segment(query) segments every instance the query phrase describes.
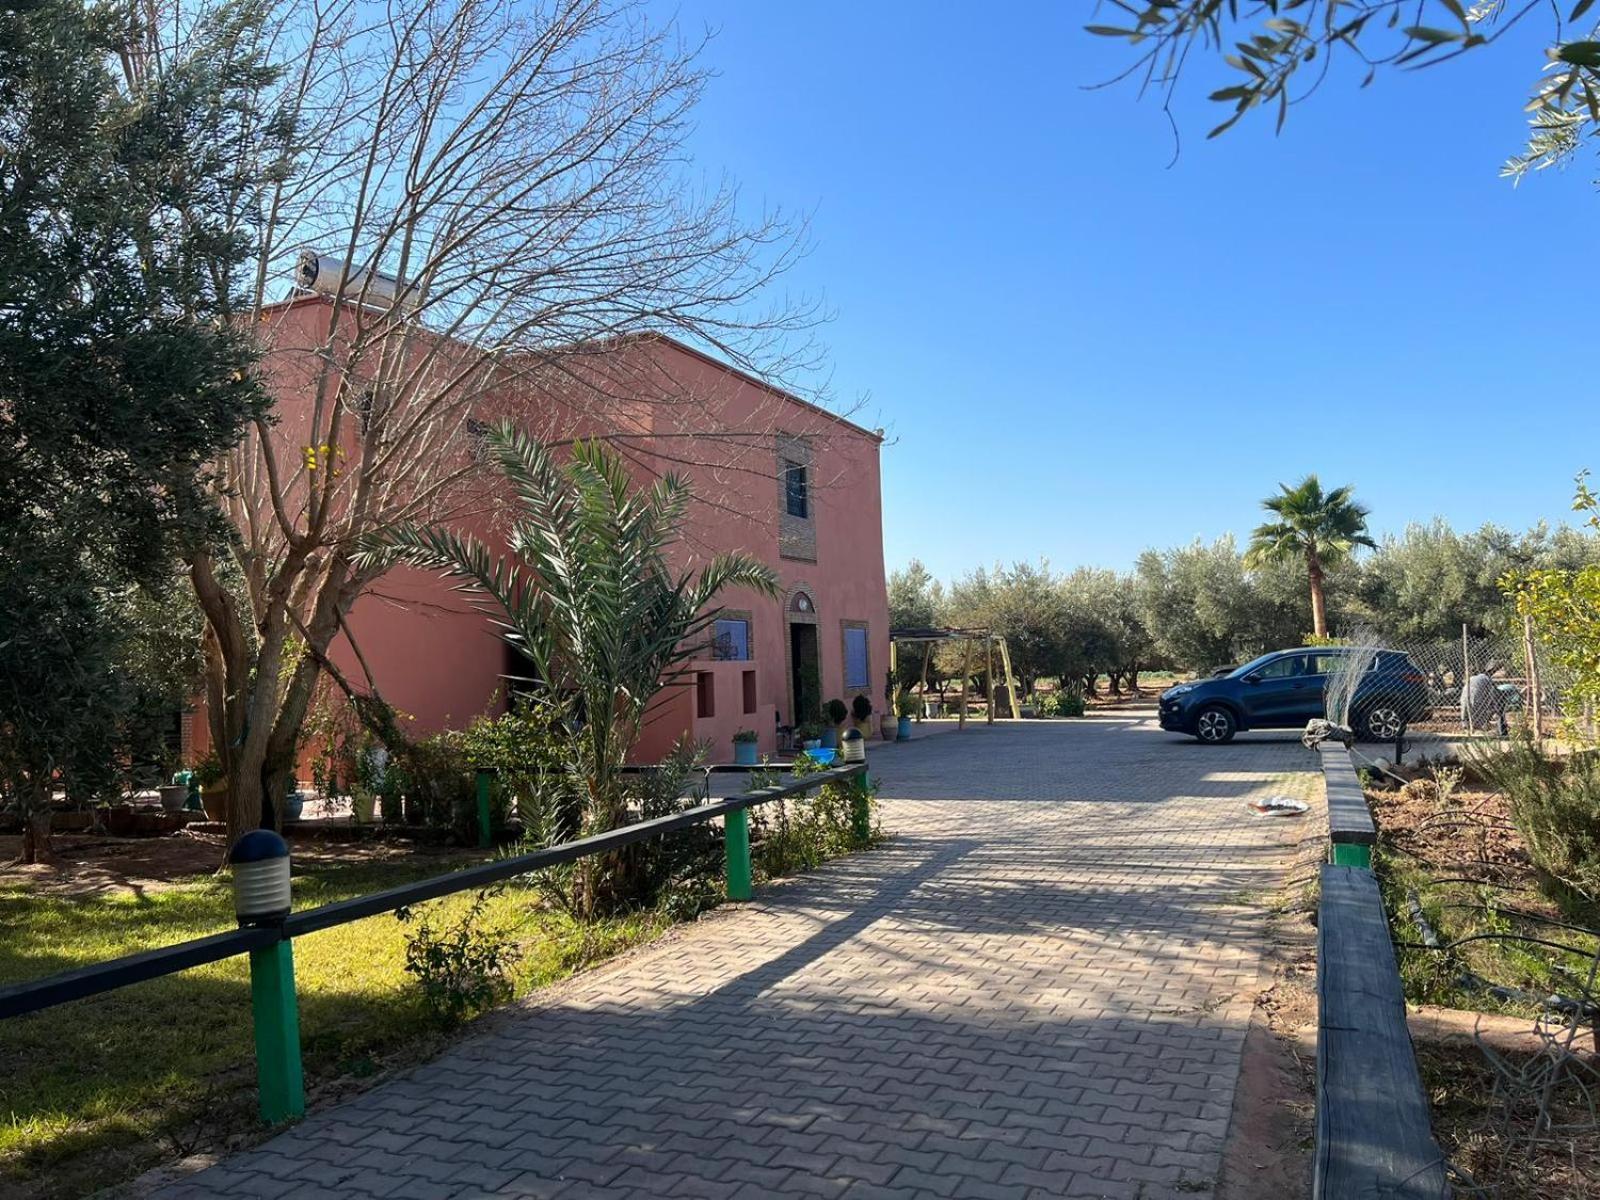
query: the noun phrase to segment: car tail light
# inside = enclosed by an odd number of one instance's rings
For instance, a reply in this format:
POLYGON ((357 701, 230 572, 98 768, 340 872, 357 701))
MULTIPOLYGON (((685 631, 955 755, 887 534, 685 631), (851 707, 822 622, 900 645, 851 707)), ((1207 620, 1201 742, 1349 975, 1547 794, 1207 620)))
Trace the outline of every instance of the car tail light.
POLYGON ((1419 673, 1414 673, 1408 672, 1401 675, 1402 682, 1420 684, 1425 682, 1425 676, 1419 673))

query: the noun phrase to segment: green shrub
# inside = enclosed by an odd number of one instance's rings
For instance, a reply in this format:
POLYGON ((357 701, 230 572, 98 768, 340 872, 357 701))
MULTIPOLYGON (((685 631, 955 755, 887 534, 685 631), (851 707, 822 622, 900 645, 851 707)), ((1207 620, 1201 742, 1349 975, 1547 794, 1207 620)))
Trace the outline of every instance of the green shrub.
POLYGON ((1512 821, 1525 842, 1534 865, 1564 890, 1590 905, 1600 902, 1600 755, 1590 751, 1563 758, 1551 757, 1530 738, 1517 739, 1506 749, 1476 753, 1473 764, 1481 775, 1506 797, 1512 821))
POLYGON ((464 752, 462 733, 453 731, 431 735, 406 746, 403 756, 389 766, 389 783, 404 796, 406 820, 435 829, 448 829, 463 844, 475 843, 477 823, 475 773, 464 752))
POLYGON ((1034 692, 1030 701, 1039 717, 1082 717, 1086 710, 1082 694, 1074 688, 1058 688, 1050 692, 1034 692))
POLYGON ((492 791, 491 822, 498 828, 513 812, 531 839, 541 847, 576 836, 581 820, 582 805, 578 789, 573 784, 564 743, 571 735, 560 721, 526 699, 515 699, 509 711, 496 717, 480 717, 462 734, 462 750, 470 766, 495 770, 496 784, 492 791))
POLYGON ((835 698, 828 701, 825 707, 825 714, 829 723, 834 726, 838 726, 842 724, 849 714, 849 710, 842 700, 835 698))
MULTIPOLYGON (((751 808, 753 858, 762 875, 769 878, 785 876, 816 867, 826 860, 871 845, 877 835, 877 784, 863 774, 844 782, 824 785, 812 796, 787 798, 751 808), (865 822, 857 819, 865 808, 865 822)), ((802 777, 824 769, 803 758, 796 761, 793 774, 802 777)), ((751 776, 752 789, 777 784, 777 774, 767 772, 751 776)))
POLYGON ((851 702, 851 714, 857 722, 865 721, 872 716, 873 708, 871 700, 865 694, 857 694, 851 702))
POLYGON ((405 970, 418 980, 428 1006, 443 1023, 457 1025, 511 995, 512 987, 508 972, 520 956, 509 928, 490 924, 484 920, 485 908, 498 889, 480 890, 474 901, 457 922, 438 927, 409 908, 401 908, 396 915, 406 925, 416 920, 415 930, 407 934, 405 970))

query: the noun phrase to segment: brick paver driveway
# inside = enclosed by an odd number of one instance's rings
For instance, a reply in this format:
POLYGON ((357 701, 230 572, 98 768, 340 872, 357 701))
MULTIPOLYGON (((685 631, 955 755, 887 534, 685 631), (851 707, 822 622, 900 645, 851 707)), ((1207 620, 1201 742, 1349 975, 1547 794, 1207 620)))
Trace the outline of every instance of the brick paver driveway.
POLYGON ((1085 722, 1004 724, 874 750, 892 843, 715 913, 663 942, 494 1017, 447 1055, 168 1189, 166 1196, 1169 1196, 1208 1190, 1217 1172, 1259 960, 1264 917, 1259 891, 1280 879, 1285 822, 1248 816, 1244 799, 1261 791, 1308 793, 1312 756, 1287 735, 1256 736, 1214 749, 1159 733, 1148 720, 1103 718, 1085 722))

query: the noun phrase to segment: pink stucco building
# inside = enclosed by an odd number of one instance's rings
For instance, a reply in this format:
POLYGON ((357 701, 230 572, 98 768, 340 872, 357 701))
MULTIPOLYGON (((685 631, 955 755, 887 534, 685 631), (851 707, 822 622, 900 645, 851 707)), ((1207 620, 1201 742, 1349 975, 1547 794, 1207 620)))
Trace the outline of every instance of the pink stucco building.
MULTIPOLYGON (((480 406, 484 420, 510 415, 549 441, 603 435, 624 451, 642 484, 669 470, 687 478, 695 497, 673 565, 687 568, 721 551, 741 550, 769 563, 782 583, 779 599, 735 591, 724 594, 717 638, 654 703, 634 758, 656 762, 680 735, 710 742, 712 761, 728 761, 735 731, 755 730, 761 751, 775 750, 777 728, 817 717, 796 706, 866 695, 880 714, 884 710, 889 647, 879 468, 880 436, 666 337, 627 338, 596 348, 577 369, 628 382, 626 395, 613 395, 603 407, 526 397, 522 389, 489 390, 480 406)), ((396 569, 359 599, 346 622, 384 698, 412 718, 417 732, 458 726, 505 705, 504 678, 515 662, 488 617, 440 577, 396 569)), ((327 332, 327 299, 305 296, 271 312, 269 369, 289 442, 303 385, 292 358, 296 344, 315 345, 327 332)), ((354 652, 342 636, 330 655, 359 678, 354 652)), ((493 520, 466 520, 493 538, 493 520)))

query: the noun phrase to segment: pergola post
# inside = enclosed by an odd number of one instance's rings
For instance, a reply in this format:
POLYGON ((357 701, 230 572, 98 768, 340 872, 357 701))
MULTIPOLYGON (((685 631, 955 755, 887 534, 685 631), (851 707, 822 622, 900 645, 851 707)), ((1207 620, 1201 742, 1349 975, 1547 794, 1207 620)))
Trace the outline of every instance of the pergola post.
POLYGON ((1000 636, 998 640, 1004 672, 1011 703, 1011 714, 1014 719, 1020 719, 1020 701, 1007 642, 1004 636, 1000 636))
POLYGON ((914 718, 919 725, 922 721, 925 713, 927 688, 928 668, 932 653, 933 642, 925 641, 921 643, 924 649, 919 686, 918 706, 914 718))
POLYGON ((971 638, 966 636, 963 640, 963 660, 958 727, 958 731, 964 731, 967 718, 969 684, 971 667, 970 663, 971 655, 971 638))
POLYGON ((986 724, 992 725, 995 719, 996 693, 993 669, 994 664, 993 645, 993 635, 989 633, 986 637, 985 659, 986 685, 988 700, 986 707, 986 724))

